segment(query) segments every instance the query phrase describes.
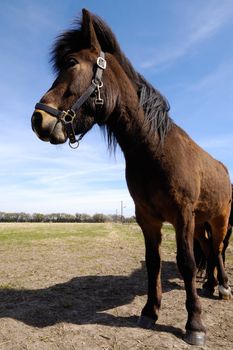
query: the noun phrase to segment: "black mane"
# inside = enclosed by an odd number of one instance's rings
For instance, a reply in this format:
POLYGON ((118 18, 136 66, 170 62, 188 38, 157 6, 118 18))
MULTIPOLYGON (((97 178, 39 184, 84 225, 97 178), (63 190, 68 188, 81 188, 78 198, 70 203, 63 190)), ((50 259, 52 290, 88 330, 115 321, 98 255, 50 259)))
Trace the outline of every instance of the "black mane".
MULTIPOLYGON (((163 143, 164 138, 169 130, 172 123, 172 121, 168 114, 169 109, 169 105, 166 99, 162 96, 160 92, 147 82, 133 67, 128 59, 121 50, 115 36, 110 28, 102 19, 97 16, 92 14, 91 17, 97 38, 103 52, 112 53, 118 61, 131 81, 135 84, 138 90, 139 102, 145 113, 145 125, 150 127, 150 130, 158 133, 160 137, 161 143, 163 143)), ((64 56, 71 52, 76 52, 86 47, 86 43, 83 39, 81 31, 81 21, 79 19, 74 21, 74 28, 60 35, 55 42, 51 55, 51 61, 56 72, 61 71, 64 56)), ((107 136, 109 147, 115 148, 116 142, 114 136, 108 128, 102 128, 107 136)))

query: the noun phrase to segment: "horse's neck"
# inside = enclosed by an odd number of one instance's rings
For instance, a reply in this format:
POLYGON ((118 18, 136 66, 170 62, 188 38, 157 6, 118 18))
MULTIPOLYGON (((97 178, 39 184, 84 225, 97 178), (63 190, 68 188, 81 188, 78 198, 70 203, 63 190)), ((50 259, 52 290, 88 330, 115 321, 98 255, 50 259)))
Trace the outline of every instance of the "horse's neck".
POLYGON ((149 151, 153 147, 157 148, 159 141, 159 137, 157 132, 154 132, 152 137, 149 126, 146 122, 143 110, 139 105, 139 102, 133 106, 131 105, 124 105, 124 108, 121 108, 121 111, 116 111, 112 117, 111 120, 110 128, 114 135, 126 158, 139 157, 139 155, 149 151))
POLYGON ((114 58, 109 61, 110 67, 116 79, 121 84, 116 84, 119 88, 119 103, 108 121, 108 127, 116 139, 126 158, 129 156, 131 158, 133 154, 142 153, 158 145, 159 141, 159 136, 157 131, 151 132, 151 126, 145 118, 145 114, 138 95, 138 84, 132 77, 132 81, 130 78, 114 58))

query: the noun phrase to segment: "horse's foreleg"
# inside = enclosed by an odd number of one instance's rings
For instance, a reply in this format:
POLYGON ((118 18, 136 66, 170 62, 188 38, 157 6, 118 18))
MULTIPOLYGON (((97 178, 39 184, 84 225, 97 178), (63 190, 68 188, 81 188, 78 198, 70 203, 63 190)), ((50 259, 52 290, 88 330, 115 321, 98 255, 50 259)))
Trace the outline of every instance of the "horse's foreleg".
POLYGON ((187 342, 194 345, 204 345, 206 339, 205 332, 206 332, 201 320, 201 305, 197 294, 196 287, 196 267, 193 250, 194 219, 191 207, 187 206, 180 215, 177 221, 175 226, 176 230, 177 248, 177 261, 178 267, 184 280, 186 292, 186 307, 188 314, 188 319, 186 325, 186 333, 184 339, 187 342))
POLYGON ((147 301, 141 313, 138 323, 140 327, 147 328, 152 328, 157 320, 161 303, 162 294, 160 273, 161 267, 160 251, 161 235, 161 228, 162 224, 153 222, 150 224, 149 222, 145 223, 140 220, 138 220, 143 231, 145 240, 146 258, 146 263, 148 278, 148 296, 147 301))

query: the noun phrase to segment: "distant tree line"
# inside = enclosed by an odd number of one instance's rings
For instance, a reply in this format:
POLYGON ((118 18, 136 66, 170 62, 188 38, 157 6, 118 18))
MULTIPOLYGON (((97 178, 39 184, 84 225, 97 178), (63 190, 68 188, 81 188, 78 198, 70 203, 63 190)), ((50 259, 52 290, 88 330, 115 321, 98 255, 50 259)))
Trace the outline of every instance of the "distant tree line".
POLYGON ((0 222, 40 222, 69 223, 93 223, 116 222, 121 222, 128 223, 135 222, 135 216, 129 217, 124 217, 117 215, 107 215, 99 213, 92 215, 87 214, 83 213, 76 213, 75 215, 63 213, 58 213, 46 214, 36 213, 30 214, 22 212, 18 213, 14 213, 0 212, 0 222))

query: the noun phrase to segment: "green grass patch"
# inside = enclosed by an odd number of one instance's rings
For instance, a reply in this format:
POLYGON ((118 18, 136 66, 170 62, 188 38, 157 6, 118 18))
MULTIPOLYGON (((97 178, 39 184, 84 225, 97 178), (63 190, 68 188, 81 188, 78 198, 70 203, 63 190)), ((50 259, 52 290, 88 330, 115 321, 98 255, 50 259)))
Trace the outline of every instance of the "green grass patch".
POLYGON ((20 243, 32 241, 36 240, 53 239, 59 239, 76 237, 89 238, 97 237, 106 236, 108 233, 108 228, 106 224, 73 224, 65 223, 67 224, 45 223, 15 223, 9 224, 0 224, 0 242, 9 242, 16 241, 20 243))
MULTIPOLYGON (((74 245, 71 244, 71 248, 76 250, 82 246, 93 248, 93 244, 103 244, 101 240, 106 238, 110 243, 108 245, 118 246, 123 245, 125 241, 130 247, 144 245, 144 241, 142 232, 140 228, 137 224, 106 223, 24 223, 0 223, 0 241, 3 249, 3 245, 12 245, 17 244, 32 245, 34 241, 43 241, 53 244, 55 240, 64 240, 64 242, 69 240, 69 243, 74 243, 74 245)), ((173 226, 168 224, 164 224, 162 230, 162 249, 167 253, 176 251, 176 245, 175 234, 173 226)), ((233 262, 233 257, 232 253, 233 249, 232 239, 227 250, 227 259, 230 263, 233 262)))

